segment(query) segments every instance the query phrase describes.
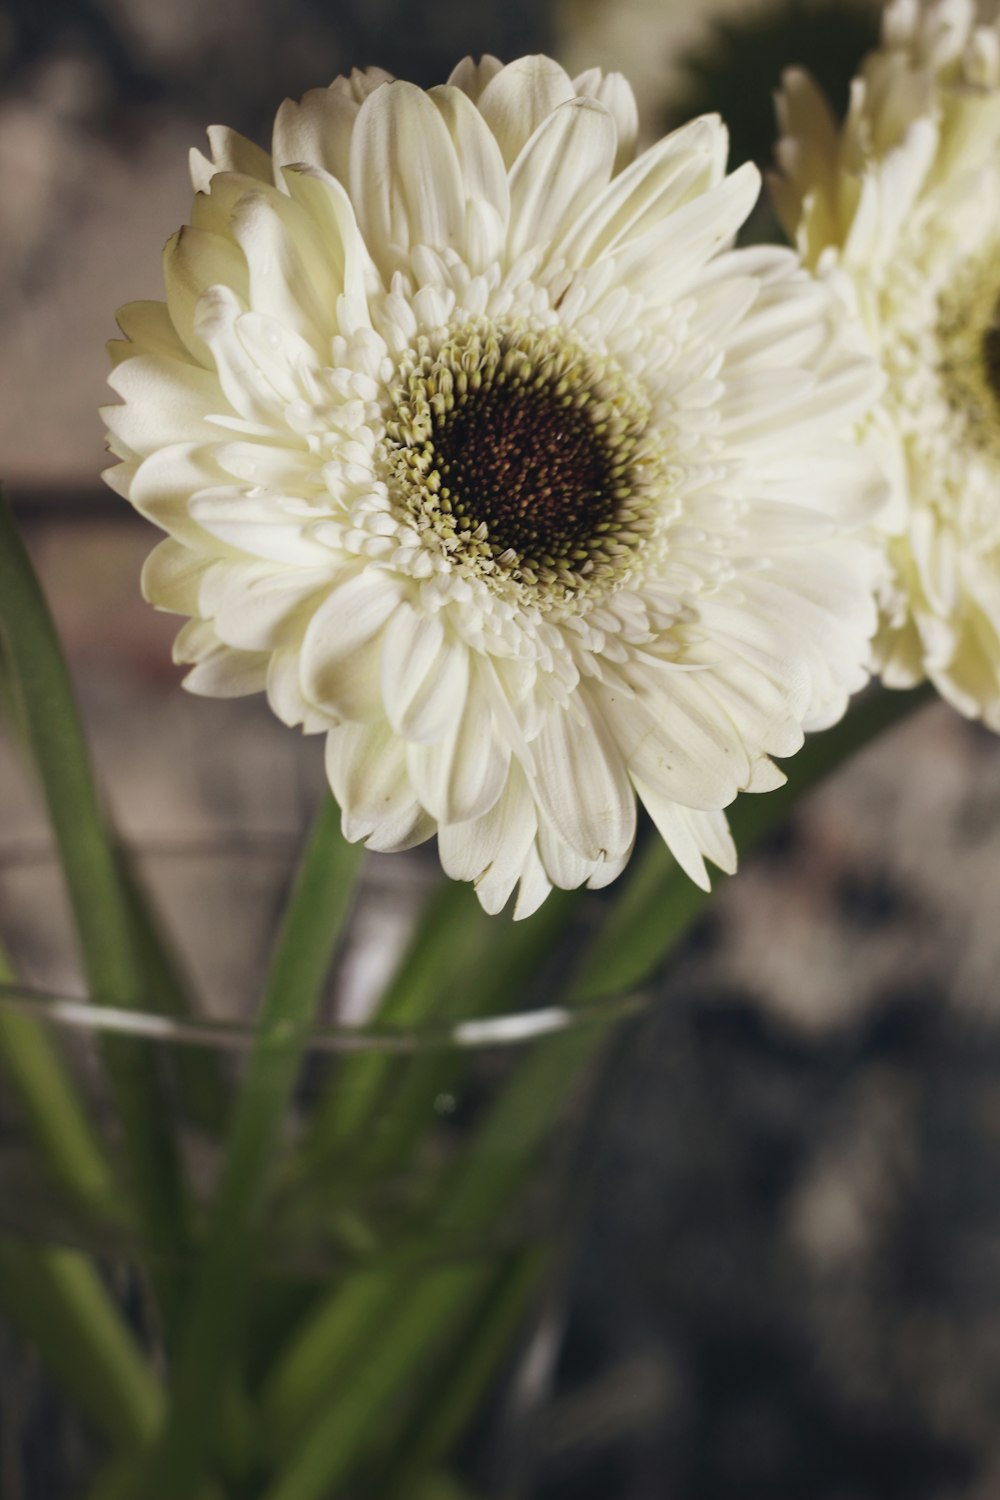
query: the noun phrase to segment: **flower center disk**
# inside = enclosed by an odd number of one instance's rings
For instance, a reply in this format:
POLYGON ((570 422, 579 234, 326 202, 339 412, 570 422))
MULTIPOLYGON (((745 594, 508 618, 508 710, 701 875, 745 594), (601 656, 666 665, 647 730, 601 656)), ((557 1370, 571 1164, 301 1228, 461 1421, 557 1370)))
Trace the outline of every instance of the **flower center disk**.
POLYGON ((986 381, 997 405, 997 410, 1000 414, 1000 301, 993 311, 993 321, 983 334, 981 351, 986 381))
POLYGON ((999 245, 993 240, 985 252, 973 257, 962 266, 954 284, 940 299, 937 335, 945 397, 964 425, 964 441, 1000 465, 1000 297, 998 293, 999 245))
POLYGON ((614 563, 652 528, 643 492, 648 488, 648 405, 617 365, 568 341, 561 329, 471 324, 450 335, 435 351, 423 340, 401 372, 386 430, 398 497, 421 530, 433 526, 453 554, 523 578, 556 575, 567 589, 614 563))
POLYGON ((435 427, 434 448, 442 483, 458 519, 472 528, 485 523, 491 543, 502 553, 512 548, 520 557, 541 561, 564 557, 586 560, 586 540, 600 528, 605 530, 614 513, 614 456, 599 439, 584 403, 577 404, 572 390, 559 394, 551 382, 533 385, 494 385, 471 394, 435 427))

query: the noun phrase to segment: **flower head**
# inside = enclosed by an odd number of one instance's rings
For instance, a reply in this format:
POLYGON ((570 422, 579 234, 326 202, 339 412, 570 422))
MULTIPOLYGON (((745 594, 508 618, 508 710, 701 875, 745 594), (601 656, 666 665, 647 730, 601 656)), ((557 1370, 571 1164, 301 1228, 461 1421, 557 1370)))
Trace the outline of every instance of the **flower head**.
POLYGON ((778 153, 782 176, 774 183, 775 204, 808 263, 826 273, 863 317, 870 344, 888 376, 886 391, 869 424, 869 442, 879 450, 892 482, 893 500, 883 515, 888 566, 876 650, 883 678, 890 686, 910 686, 927 676, 953 705, 1000 731, 1000 296, 1000 23, 980 24, 973 0, 894 0, 885 12, 881 47, 867 58, 852 89, 849 113, 841 130, 809 77, 794 71, 785 78, 778 108, 784 132, 778 153))
POLYGON ((281 106, 270 156, 224 128, 210 130, 211 160, 193 152, 194 210, 165 253, 167 303, 126 306, 112 383, 124 404, 107 408, 115 487, 169 535, 149 557, 143 585, 154 604, 190 616, 175 645, 193 692, 236 695, 263 690, 284 722, 326 735, 328 775, 349 837, 391 851, 436 835, 446 872, 475 882, 484 907, 497 911, 518 886, 517 916, 533 911, 551 888, 606 884, 624 867, 634 840, 638 795, 686 871, 705 884, 705 857, 728 871, 736 859, 722 809, 742 790, 765 791, 784 780, 768 756, 794 753, 806 728, 835 719, 860 683, 874 616, 863 523, 879 489, 867 460, 842 436, 871 404, 878 372, 846 346, 840 303, 784 250, 729 248, 759 191, 754 168, 725 176, 726 134, 717 118, 701 118, 637 157, 635 103, 623 79, 594 71, 572 81, 554 61, 462 62, 446 85, 427 92, 369 70, 281 106))

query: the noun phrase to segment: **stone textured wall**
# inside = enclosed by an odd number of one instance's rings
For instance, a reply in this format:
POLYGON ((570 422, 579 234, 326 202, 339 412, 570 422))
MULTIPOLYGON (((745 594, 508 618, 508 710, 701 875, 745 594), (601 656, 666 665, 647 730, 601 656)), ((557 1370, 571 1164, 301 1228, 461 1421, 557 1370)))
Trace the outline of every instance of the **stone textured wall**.
MULTIPOLYGON (((667 976, 609 1101, 555 1393, 540 1434, 539 1500, 991 1500, 1000 1494, 1000 1011, 1000 745, 941 706, 929 708, 838 775, 725 889, 667 976)), ((357 62, 379 62, 431 82, 464 50, 561 47, 573 64, 636 65, 648 112, 669 108, 666 79, 707 10, 663 3, 464 6, 439 0, 415 10, 383 0, 341 5, 133 0, 55 0, 43 9, 13 8, 0 50, 0 182, 6 230, 0 241, 0 449, 73 659, 104 781, 128 835, 144 846, 228 841, 245 879, 224 909, 208 906, 189 869, 164 880, 164 897, 219 1014, 246 992, 271 888, 247 875, 239 838, 294 838, 322 782, 318 744, 284 732, 259 704, 192 702, 168 662, 171 622, 148 611, 138 598, 138 570, 150 538, 100 490, 103 349, 117 302, 158 293, 158 248, 187 212, 184 152, 216 118, 263 136, 276 101, 357 62), (221 951, 212 939, 228 922, 241 940, 221 951)), ((41 982, 67 981, 67 960, 38 921, 46 878, 4 854, 38 845, 41 815, 0 741, 0 923, 13 924, 41 982)), ((378 984, 371 952, 399 938, 425 875, 421 859, 381 865, 388 894, 381 928, 356 946, 356 995, 378 984)))

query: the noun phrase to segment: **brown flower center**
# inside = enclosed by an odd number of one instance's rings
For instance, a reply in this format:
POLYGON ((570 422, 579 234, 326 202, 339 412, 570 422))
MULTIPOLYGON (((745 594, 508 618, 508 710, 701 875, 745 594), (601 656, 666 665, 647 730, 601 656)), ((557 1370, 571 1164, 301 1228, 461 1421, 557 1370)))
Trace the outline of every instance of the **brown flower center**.
POLYGON ((615 455, 602 440, 584 408, 574 405, 574 397, 543 383, 539 386, 497 387, 472 393, 436 425, 433 441, 437 469, 459 525, 486 525, 491 543, 501 554, 512 548, 520 557, 540 561, 552 558, 586 557, 586 542, 600 530, 606 531, 615 509, 615 455))
POLYGON ((986 382, 996 402, 1000 407, 1000 303, 994 310, 994 321, 983 335, 981 348, 986 382))
POLYGON ((489 577, 505 576, 556 598, 622 574, 656 524, 647 496, 660 461, 649 434, 649 407, 642 393, 616 364, 571 342, 563 330, 518 324, 502 328, 484 322, 464 325, 437 346, 422 340, 402 364, 386 424, 387 458, 398 502, 421 531, 432 529, 449 555, 489 577))

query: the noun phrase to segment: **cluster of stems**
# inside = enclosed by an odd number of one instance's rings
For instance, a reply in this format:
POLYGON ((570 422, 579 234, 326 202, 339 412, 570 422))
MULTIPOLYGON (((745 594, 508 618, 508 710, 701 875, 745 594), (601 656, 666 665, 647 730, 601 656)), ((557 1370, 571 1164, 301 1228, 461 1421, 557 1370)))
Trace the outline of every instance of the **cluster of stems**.
MULTIPOLYGON (((143 1285, 155 1337, 144 1345, 110 1291, 108 1256, 0 1235, 0 1304, 104 1439, 107 1457, 87 1500, 323 1500, 361 1493, 384 1500, 464 1500, 452 1462, 552 1264, 547 1242, 526 1240, 493 1255, 422 1261, 405 1246, 372 1245, 360 1205, 374 1185, 407 1170, 433 1117, 433 1101, 459 1082, 463 1056, 447 1048, 404 1059, 374 1050, 337 1069, 290 1153, 283 1150, 307 1051, 356 888, 362 852, 342 839, 336 806, 328 797, 317 812, 273 950, 245 1067, 234 1082, 211 1051, 195 1048, 179 1057, 170 1099, 149 1043, 108 1031, 101 1056, 116 1114, 114 1146, 41 1018, 5 1002, 27 992, 0 952, 0 1080, 16 1097, 39 1172, 102 1233, 143 1285), (278 1212, 286 1221, 333 1220, 358 1253, 339 1266, 289 1280, 268 1270, 264 1228, 278 1212), (207 1204, 196 1197, 176 1123, 191 1120, 214 1146, 221 1165, 207 1204)), ((602 1053, 621 1006, 602 1008, 602 999, 634 992, 655 974, 706 900, 653 838, 609 898, 557 892, 523 924, 484 916, 468 886, 441 884, 378 1005, 378 1026, 415 1028, 522 1009, 528 994, 578 1011, 581 1023, 524 1050, 423 1206, 427 1232, 471 1241, 490 1236, 527 1178, 568 1098, 602 1053)), ((88 997, 96 1005, 197 1018, 199 1005, 98 794, 67 668, 42 591, 6 501, 0 495, 0 681, 5 718, 42 788, 75 922, 88 997)), ((924 700, 924 693, 874 693, 798 755, 781 792, 739 800, 730 819, 742 850, 786 817, 793 799, 924 700)))

